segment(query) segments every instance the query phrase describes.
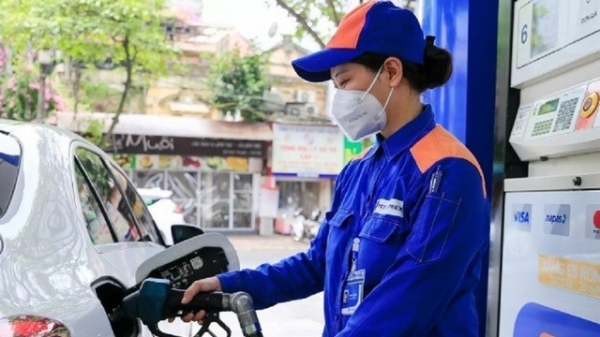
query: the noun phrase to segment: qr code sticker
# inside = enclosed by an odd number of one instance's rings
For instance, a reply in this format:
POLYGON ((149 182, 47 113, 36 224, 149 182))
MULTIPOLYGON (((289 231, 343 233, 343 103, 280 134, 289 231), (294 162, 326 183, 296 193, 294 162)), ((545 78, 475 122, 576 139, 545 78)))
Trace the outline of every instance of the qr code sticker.
POLYGON ((203 262, 201 258, 199 257, 194 257, 194 258, 190 260, 190 262, 192 266, 192 268, 196 270, 202 268, 203 264, 203 262))
POLYGON ((572 124, 574 115, 576 110, 577 104, 579 102, 579 98, 575 98, 568 100, 561 103, 559 109, 556 122, 553 131, 554 132, 569 130, 572 124))

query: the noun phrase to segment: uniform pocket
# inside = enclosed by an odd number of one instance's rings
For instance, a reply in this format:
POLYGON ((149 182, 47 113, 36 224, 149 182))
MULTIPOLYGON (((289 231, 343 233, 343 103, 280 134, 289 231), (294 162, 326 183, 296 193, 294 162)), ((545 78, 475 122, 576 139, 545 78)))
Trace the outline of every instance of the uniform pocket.
POLYGON ((407 222, 403 219, 398 217, 391 218, 377 215, 372 215, 367 219, 358 235, 360 239, 359 247, 359 252, 357 258, 357 269, 365 269, 366 273, 366 291, 369 291, 380 282, 385 273, 394 262, 399 253, 404 242, 407 222))
POLYGON ((377 216, 371 216, 365 223, 360 232, 359 237, 373 241, 379 243, 383 243, 394 239, 398 237, 402 231, 404 222, 403 219, 393 220, 377 216))
POLYGON ((327 221, 330 226, 338 228, 344 227, 349 223, 349 219, 352 217, 353 213, 352 211, 341 208, 334 213, 335 214, 328 213, 326 216, 327 221))
POLYGON ((417 217, 417 219, 407 241, 407 250, 410 255, 419 262, 427 262, 434 261, 440 258, 444 252, 456 218, 460 205, 460 201, 455 201, 447 198, 442 195, 430 195, 426 197, 417 217))
POLYGON ((342 261, 344 258, 345 249, 343 248, 347 243, 351 234, 348 228, 352 221, 353 211, 340 208, 333 212, 328 212, 326 215, 326 221, 329 227, 329 231, 327 237, 326 260, 329 261, 342 261))

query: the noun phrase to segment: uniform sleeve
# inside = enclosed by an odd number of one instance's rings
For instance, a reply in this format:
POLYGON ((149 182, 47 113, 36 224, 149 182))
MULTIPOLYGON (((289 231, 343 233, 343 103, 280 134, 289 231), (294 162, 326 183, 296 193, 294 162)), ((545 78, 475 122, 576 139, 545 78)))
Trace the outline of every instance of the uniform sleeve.
MULTIPOLYGON (((411 231, 391 266, 387 269, 381 281, 366 297, 348 321, 347 326, 335 337, 383 336, 410 337, 427 336, 438 320, 453 301, 462 300, 471 301, 470 293, 476 288, 481 255, 488 243, 489 207, 483 192, 482 179, 477 169, 470 163, 465 160, 452 159, 441 165, 442 176, 436 192, 429 192, 431 172, 420 183, 426 185, 418 199, 416 217, 411 231)), ((476 315, 474 305, 471 312, 461 313, 462 317, 472 317, 476 315)))
MULTIPOLYGON (((329 226, 325 220, 321 225, 318 233, 307 252, 299 253, 274 264, 264 264, 252 270, 248 269, 218 275, 223 291, 229 293, 239 291, 244 291, 251 295, 256 309, 263 309, 279 303, 304 298, 319 292, 323 291, 324 285, 326 244, 329 231, 329 226)), ((341 200, 341 189, 345 168, 338 177, 333 199, 332 212, 337 208, 341 200)))
POLYGON ((264 264, 252 270, 246 269, 239 271, 226 273, 218 276, 224 293, 230 293, 238 291, 244 291, 251 295, 256 309, 263 309, 279 303, 307 297, 323 290, 325 266, 325 243, 328 230, 326 225, 320 227, 319 233, 312 243, 307 252, 299 253, 274 264, 264 264))

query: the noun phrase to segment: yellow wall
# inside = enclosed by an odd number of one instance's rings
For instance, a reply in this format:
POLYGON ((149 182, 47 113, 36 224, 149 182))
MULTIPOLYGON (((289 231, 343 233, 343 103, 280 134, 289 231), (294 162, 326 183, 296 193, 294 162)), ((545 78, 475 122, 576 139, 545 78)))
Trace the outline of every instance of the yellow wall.
POLYGON ((294 46, 291 42, 283 42, 279 47, 271 51, 268 59, 269 65, 268 71, 273 83, 273 87, 277 89, 289 102, 296 102, 299 91, 314 92, 315 102, 320 116, 325 116, 326 101, 327 93, 327 83, 310 83, 299 78, 291 65, 292 60, 305 55, 299 48, 294 46))

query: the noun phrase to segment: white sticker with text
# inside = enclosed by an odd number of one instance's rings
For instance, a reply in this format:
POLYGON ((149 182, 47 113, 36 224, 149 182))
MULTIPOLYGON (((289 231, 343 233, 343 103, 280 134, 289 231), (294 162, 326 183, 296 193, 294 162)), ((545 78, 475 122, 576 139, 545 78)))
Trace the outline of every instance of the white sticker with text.
POLYGON ((403 217, 403 204, 404 204, 402 200, 394 199, 388 199, 390 200, 382 199, 378 199, 376 205, 374 212, 379 214, 403 217))

